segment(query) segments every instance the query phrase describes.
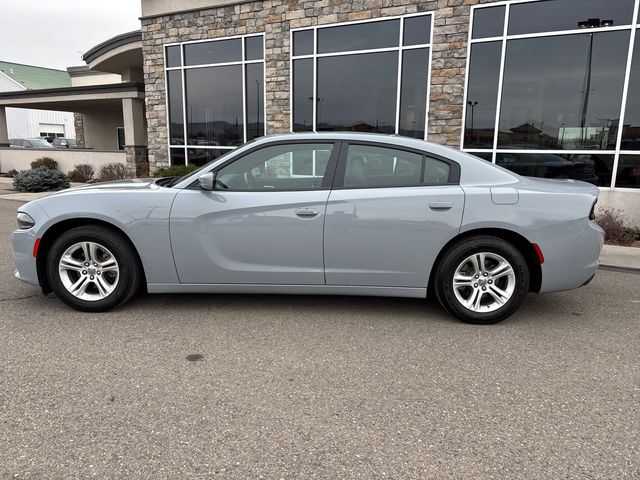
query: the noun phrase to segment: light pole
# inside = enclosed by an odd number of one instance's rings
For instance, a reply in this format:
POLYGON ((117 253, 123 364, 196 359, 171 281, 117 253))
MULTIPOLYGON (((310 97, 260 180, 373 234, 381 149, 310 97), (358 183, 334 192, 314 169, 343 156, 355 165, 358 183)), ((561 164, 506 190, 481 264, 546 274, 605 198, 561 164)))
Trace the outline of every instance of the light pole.
MULTIPOLYGON (((475 133, 474 124, 474 112, 475 108, 478 104, 478 101, 468 101, 467 103, 468 105, 471 109, 471 133, 472 137, 475 133)), ((476 134, 476 138, 477 140, 477 136, 476 134)))
MULTIPOLYGON (((585 74, 585 77, 583 93, 583 102, 581 116, 581 149, 584 149, 584 145, 587 138, 586 126, 588 109, 590 98, 592 75, 593 51, 593 33, 590 33, 587 67, 585 74)), ((595 28, 610 26, 613 26, 613 20, 602 20, 598 18, 591 18, 587 20, 578 22, 578 27, 582 29, 595 28)))

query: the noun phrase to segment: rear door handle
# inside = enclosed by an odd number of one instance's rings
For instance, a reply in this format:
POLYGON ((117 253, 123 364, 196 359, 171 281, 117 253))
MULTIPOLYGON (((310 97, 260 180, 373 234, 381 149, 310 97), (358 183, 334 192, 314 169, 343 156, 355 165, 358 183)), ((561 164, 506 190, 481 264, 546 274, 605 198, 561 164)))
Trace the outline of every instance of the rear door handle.
POLYGON ((452 202, 430 202, 429 204, 429 208, 433 210, 448 210, 454 207, 452 202))
POLYGON ((317 210, 313 208, 298 208, 300 209, 296 209, 295 214, 299 217, 307 218, 316 216, 319 214, 318 210, 317 210))

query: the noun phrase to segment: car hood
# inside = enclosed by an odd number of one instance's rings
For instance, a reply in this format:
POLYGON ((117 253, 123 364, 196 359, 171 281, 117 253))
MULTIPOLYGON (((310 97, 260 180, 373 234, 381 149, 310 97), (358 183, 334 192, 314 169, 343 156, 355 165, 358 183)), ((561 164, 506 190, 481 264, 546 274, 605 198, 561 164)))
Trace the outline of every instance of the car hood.
POLYGON ((79 192, 102 191, 108 190, 125 191, 136 191, 147 188, 155 184, 156 179, 124 179, 126 180, 121 180, 102 182, 74 187, 53 193, 52 195, 60 195, 79 192))

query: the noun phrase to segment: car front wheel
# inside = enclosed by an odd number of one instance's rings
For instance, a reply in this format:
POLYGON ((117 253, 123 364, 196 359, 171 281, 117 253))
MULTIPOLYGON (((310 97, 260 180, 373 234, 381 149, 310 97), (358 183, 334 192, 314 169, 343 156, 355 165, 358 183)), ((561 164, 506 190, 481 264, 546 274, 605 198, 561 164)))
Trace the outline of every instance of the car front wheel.
POLYGON ((48 253, 46 266, 48 281, 54 293, 65 303, 75 309, 83 311, 105 311, 117 307, 131 298, 136 292, 140 284, 140 271, 136 254, 129 242, 118 232, 104 227, 91 225, 74 228, 66 232, 54 241, 48 253))
POLYGON ((463 240, 448 250, 440 262, 435 279, 435 289, 438 299, 445 309, 463 321, 476 324, 489 324, 501 321, 513 314, 522 303, 528 291, 530 278, 527 264, 520 251, 510 243, 494 236, 479 236, 463 240))

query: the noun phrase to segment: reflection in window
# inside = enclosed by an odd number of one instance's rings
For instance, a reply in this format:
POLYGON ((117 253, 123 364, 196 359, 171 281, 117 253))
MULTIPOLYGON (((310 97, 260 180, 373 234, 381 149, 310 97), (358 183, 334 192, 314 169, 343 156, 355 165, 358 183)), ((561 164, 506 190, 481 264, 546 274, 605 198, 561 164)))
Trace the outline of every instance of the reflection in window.
POLYGON ((186 70, 185 74, 186 78, 186 98, 187 132, 189 145, 207 145, 233 146, 240 145, 243 141, 243 127, 242 70, 242 65, 233 65, 186 70))
POLYGON ((192 165, 201 166, 205 164, 218 158, 228 152, 230 150, 212 149, 204 149, 188 148, 188 164, 192 165))
POLYGON ((616 183, 616 187, 627 188, 640 188, 640 155, 621 155, 619 159, 616 183))
POLYGON ((263 46, 263 36, 258 36, 245 37, 245 60, 249 61, 262 59, 264 57, 263 46))
POLYGON ((501 52, 501 42, 475 43, 471 47, 469 71, 469 78, 467 90, 467 101, 464 144, 465 148, 493 147, 495 126, 501 52))
POLYGON ((599 150, 615 148, 617 125, 620 110, 628 47, 629 32, 612 32, 526 39, 508 41, 507 46, 500 124, 499 145, 535 148, 570 149, 574 150, 595 149, 599 150))
POLYGON ((318 53, 325 53, 382 48, 395 47, 399 46, 399 40, 400 20, 388 20, 366 23, 361 23, 323 28, 318 30, 318 53))
POLYGON ((318 58, 317 131, 334 130, 349 130, 365 132, 395 133, 396 94, 398 59, 398 52, 377 53, 318 58))
POLYGON ((184 128, 183 109, 182 86, 182 70, 172 70, 167 73, 167 86, 170 126, 169 127, 170 145, 184 145, 184 128))
POLYGON ((177 67, 181 66, 181 61, 182 63, 181 57, 180 46, 170 46, 166 48, 166 66, 170 68, 171 67, 177 67))
POLYGON ((421 49, 404 50, 403 55, 400 106, 399 128, 398 134, 411 137, 424 138, 425 132, 427 85, 427 81, 429 69, 429 48, 421 49))
POLYGON ((313 131, 313 59, 300 59, 293 62, 293 131, 313 131))
POLYGON ((247 141, 264 135, 264 111, 263 113, 264 103, 263 95, 264 89, 264 65, 261 63, 252 63, 245 66, 246 70, 245 78, 246 80, 246 105, 247 127, 247 141))
POLYGON ((497 7, 479 8, 474 11, 473 22, 473 29, 472 38, 475 39, 482 38, 499 37, 503 36, 504 30, 505 6, 495 6, 497 7))
POLYGON ((640 151, 640 29, 635 33, 635 43, 633 59, 629 83, 629 88, 628 92, 621 148, 624 150, 635 150, 640 151))
POLYGON ((511 4, 508 31, 509 35, 567 30, 573 30, 579 28, 579 23, 593 19, 606 19, 613 26, 630 25, 632 21, 634 6, 634 0, 547 0, 543 1, 511 4))
POLYGON ((232 39, 230 40, 222 40, 207 42, 203 42, 188 44, 184 45, 185 65, 204 65, 209 64, 242 61, 242 39, 232 39))
POLYGON ((403 36, 403 46, 430 44, 431 26, 431 16, 415 16, 413 17, 408 17, 404 19, 403 36))
POLYGON ((470 153, 470 154, 487 161, 492 162, 493 158, 493 153, 491 152, 467 152, 470 153))
POLYGON ((559 179, 570 179, 581 180, 599 186, 607 187, 611 185, 611 179, 614 158, 614 154, 592 154, 588 155, 580 154, 558 154, 542 152, 534 153, 499 153, 497 155, 496 163, 520 175, 526 176, 559 179))

